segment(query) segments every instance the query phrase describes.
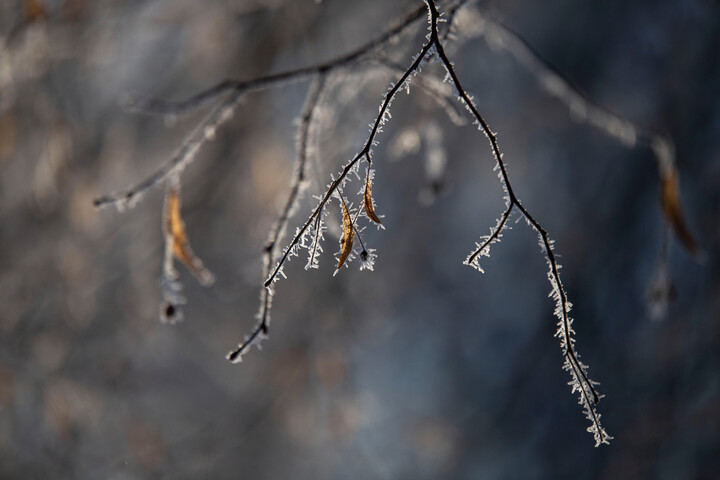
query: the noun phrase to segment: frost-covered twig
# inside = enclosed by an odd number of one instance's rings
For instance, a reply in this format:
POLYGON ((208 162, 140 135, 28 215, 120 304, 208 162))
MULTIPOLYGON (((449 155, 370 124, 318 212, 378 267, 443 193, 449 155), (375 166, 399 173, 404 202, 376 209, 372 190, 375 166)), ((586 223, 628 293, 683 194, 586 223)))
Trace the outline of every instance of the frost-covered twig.
MULTIPOLYGON (((166 259, 163 271, 165 298, 173 306, 183 302, 172 261, 179 257, 203 282, 202 263, 194 261, 189 246, 183 253, 184 225, 179 218, 179 175, 201 147, 230 116, 246 93, 301 80, 313 79, 299 123, 295 170, 287 199, 270 233, 263 251, 263 279, 256 325, 240 344, 226 356, 230 361, 239 362, 250 347, 267 336, 275 282, 284 276, 283 269, 287 261, 305 248, 308 252, 307 268, 317 268, 325 229, 324 217, 329 214, 331 200, 337 200, 341 210, 343 233, 336 272, 356 256, 361 258, 361 268, 372 268, 374 250, 367 247, 361 236, 363 229, 357 222, 366 220, 382 227, 372 198, 373 162, 372 154, 383 126, 389 120, 392 101, 402 89, 409 90, 411 80, 419 74, 424 63, 431 59, 444 66, 451 89, 429 76, 417 84, 432 95, 450 115, 462 119, 452 100, 456 99, 469 111, 474 122, 487 138, 496 161, 495 167, 505 192, 505 208, 488 236, 483 237, 464 262, 480 270, 480 257, 488 255, 490 246, 499 241, 511 214, 516 210, 536 232, 548 266, 548 278, 558 320, 557 331, 564 359, 564 369, 570 373, 573 393, 577 393, 587 415, 596 446, 611 440, 601 425, 600 417, 595 408, 601 397, 576 351, 570 312, 571 306, 559 275, 560 268, 548 232, 520 201, 515 192, 496 137, 463 86, 444 48, 445 41, 454 38, 454 24, 461 8, 473 0, 460 0, 446 5, 444 17, 440 15, 437 0, 425 0, 425 7, 416 8, 398 24, 352 52, 331 61, 245 81, 225 81, 182 102, 135 99, 128 107, 142 113, 163 115, 170 118, 186 114, 208 105, 215 106, 182 145, 176 154, 152 176, 126 191, 96 199, 96 205, 132 206, 145 191, 156 185, 167 183, 166 212, 177 212, 174 224, 164 223, 166 238, 166 259), (313 124, 328 75, 339 69, 350 70, 373 63, 396 73, 398 77, 385 94, 361 149, 333 176, 307 217, 283 247, 287 227, 307 183, 306 178, 313 124), (390 60, 382 49, 420 18, 425 10, 428 14, 429 33, 407 68, 390 60), (364 186, 359 193, 361 204, 354 204, 347 195, 346 184, 356 178, 361 181, 360 167, 363 161, 366 165, 364 186), (354 238, 359 240, 360 248, 353 250, 354 238)), ((693 250, 694 241, 684 225, 680 207, 673 145, 668 138, 644 130, 589 101, 541 60, 530 48, 508 29, 481 17, 485 29, 493 28, 505 47, 535 74, 547 90, 569 106, 572 111, 600 129, 629 145, 636 143, 638 138, 647 138, 657 158, 662 181, 661 195, 663 208, 669 223, 689 250, 693 250)))
POLYGON ((490 245, 499 242, 502 235, 502 230, 506 227, 507 221, 515 205, 514 203, 509 202, 506 209, 498 220, 497 225, 493 228, 491 230, 490 234, 481 238, 481 242, 476 242, 476 249, 468 255, 464 263, 475 268, 481 272, 483 272, 479 262, 481 256, 489 256, 490 245))
POLYGON ((586 414, 591 423, 588 429, 593 435, 597 446, 604 443, 608 443, 611 438, 600 424, 600 416, 595 409, 600 397, 594 387, 595 383, 587 375, 587 366, 581 363, 574 347, 572 320, 569 316, 570 306, 559 275, 559 268, 552 248, 552 244, 546 231, 521 203, 513 190, 508 173, 496 136, 475 106, 470 96, 462 85, 451 62, 447 56, 438 35, 437 24, 439 16, 434 0, 425 0, 430 12, 431 31, 430 40, 461 100, 474 117, 479 128, 487 137, 496 160, 502 183, 506 192, 506 203, 508 207, 491 236, 471 257, 479 254, 499 235, 514 205, 518 209, 530 225, 538 232, 549 267, 548 277, 552 286, 551 296, 556 300, 555 314, 559 317, 558 331, 565 360, 565 369, 570 371, 572 391, 580 393, 580 403, 584 406, 586 414))
MULTIPOLYGON (((608 443, 611 438, 601 426, 600 417, 595 408, 601 397, 595 389, 595 383, 587 376, 587 366, 581 363, 574 346, 572 320, 569 316, 571 305, 563 288, 559 273, 559 269, 549 236, 541 225, 521 203, 513 190, 507 169, 495 135, 477 109, 470 96, 461 84, 452 64, 446 54, 439 33, 438 24, 440 17, 434 0, 426 0, 430 26, 427 41, 397 82, 393 84, 385 96, 363 147, 343 168, 331 182, 315 208, 287 246, 265 282, 266 290, 263 295, 261 308, 266 310, 273 285, 281 276, 285 262, 292 256, 297 255, 298 246, 305 245, 305 238, 311 228, 315 230, 310 247, 311 251, 309 265, 314 265, 315 255, 322 229, 322 216, 330 199, 338 195, 343 213, 343 241, 338 268, 344 263, 352 248, 352 240, 357 230, 355 224, 359 209, 351 220, 346 201, 341 192, 349 174, 357 169, 358 163, 364 158, 370 168, 372 151, 376 136, 390 117, 389 108, 396 94, 400 89, 408 87, 410 79, 419 72, 422 62, 428 57, 436 55, 447 71, 448 77, 462 103, 470 112, 479 128, 487 137, 496 160, 500 178, 506 193, 506 209, 489 235, 466 260, 467 264, 478 267, 477 258, 486 254, 490 245, 499 239, 511 213, 515 207, 538 234, 549 266, 548 277, 552 287, 551 295, 556 303, 555 313, 559 320, 557 332, 565 360, 564 368, 571 374, 572 391, 580 393, 580 401, 591 424, 588 430, 593 434, 596 444, 608 443)), ((239 347, 228 355, 229 360, 239 361, 241 355, 260 335, 267 333, 267 324, 261 319, 260 324, 239 347)), ((370 180, 369 171, 366 182, 370 180)))
POLYGON ((410 66, 396 83, 390 89, 386 94, 380 107, 378 115, 372 124, 370 133, 363 147, 342 169, 337 177, 329 185, 324 195, 307 220, 292 240, 280 258, 276 266, 265 282, 266 287, 271 285, 278 277, 285 262, 303 237, 305 233, 335 192, 345 181, 349 173, 355 169, 361 159, 365 158, 369 163, 376 136, 381 130, 383 124, 390 118, 389 107, 398 91, 406 86, 412 75, 416 74, 425 56, 432 46, 432 42, 428 42, 423 47, 410 66))
MULTIPOLYGON (((319 74, 313 82, 300 121, 295 171, 290 186, 290 192, 280 215, 270 233, 263 251, 263 278, 267 278, 280 250, 279 246, 286 232, 288 222, 306 186, 305 178, 307 167, 311 126, 325 82, 325 74, 319 74)), ((257 315, 258 323, 251 332, 237 348, 227 354, 227 358, 235 363, 241 361, 242 355, 255 343, 267 337, 270 320, 270 314, 272 299, 274 292, 274 285, 261 286, 260 299, 260 307, 257 315)))
MULTIPOLYGON (((442 79, 437 79, 430 76, 419 76, 414 81, 417 86, 431 97, 446 113, 448 117, 455 125, 460 126, 465 125, 466 121, 462 113, 458 108, 454 100, 454 94, 447 84, 440 81, 442 79)), ((379 56, 373 60, 375 64, 389 70, 394 72, 399 75, 404 72, 404 67, 384 57, 379 56)))
MULTIPOLYGON (((295 177, 288 202, 270 236, 263 260, 265 281, 258 314, 258 323, 239 345, 226 356, 230 361, 239 362, 251 346, 267 336, 274 283, 283 273, 284 264, 292 256, 298 254, 298 247, 304 244, 307 234, 312 233, 309 245, 305 245, 310 252, 307 268, 317 267, 317 256, 321 248, 320 244, 324 227, 323 215, 327 210, 327 204, 334 195, 339 195, 342 206, 346 208, 341 189, 349 173, 356 170, 359 161, 365 159, 368 165, 366 190, 372 178, 370 169, 372 150, 376 137, 385 121, 390 118, 389 108, 396 94, 403 88, 408 88, 411 77, 418 73, 421 64, 430 50, 431 42, 427 42, 408 68, 404 69, 382 56, 377 56, 375 61, 386 68, 400 72, 401 77, 386 94, 364 146, 331 183, 315 208, 304 224, 279 256, 275 254, 280 240, 278 233, 283 232, 290 215, 290 204, 295 201, 296 189, 300 184, 295 177), (270 269, 272 262, 276 266, 270 269)), ((290 76, 318 72, 322 75, 334 68, 349 65, 399 33, 425 10, 420 8, 420 13, 412 12, 405 20, 375 41, 354 52, 324 66, 309 67, 281 77, 284 81, 290 76)), ((300 126, 299 164, 304 166, 310 120, 320 94, 319 89, 310 95, 300 126)), ((462 121, 449 102, 442 85, 429 81, 423 82, 423 87, 433 94, 457 124, 462 121)), ((374 249, 366 248, 356 224, 361 211, 359 208, 350 224, 361 244, 361 269, 372 269, 374 249)), ((209 95, 213 95, 219 90, 230 87, 226 84, 198 95, 186 102, 170 109, 172 114, 197 106, 200 100, 204 101, 209 95)), ((155 108, 153 113, 167 114, 169 110, 166 105, 160 109, 155 108)))

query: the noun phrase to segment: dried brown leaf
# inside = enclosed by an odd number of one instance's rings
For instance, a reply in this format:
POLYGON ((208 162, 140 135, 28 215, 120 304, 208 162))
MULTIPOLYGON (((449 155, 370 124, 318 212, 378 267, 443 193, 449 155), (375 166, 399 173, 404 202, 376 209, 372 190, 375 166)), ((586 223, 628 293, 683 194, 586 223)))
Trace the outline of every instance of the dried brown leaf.
POLYGON ((197 279, 203 285, 211 285, 214 281, 214 275, 205 267, 203 263, 193 252, 186 234, 185 226, 180 213, 181 207, 179 190, 176 186, 170 187, 166 198, 163 219, 163 229, 165 233, 167 241, 172 243, 172 252, 175 258, 182 262, 197 279))
POLYGON ((366 181, 363 198, 364 207, 367 215, 370 219, 379 224, 381 224, 381 222, 374 210, 372 195, 372 180, 370 175, 368 174, 366 181))
POLYGON ((346 205, 341 196, 341 202, 343 219, 342 223, 343 229, 343 236, 341 240, 341 250, 340 257, 338 262, 337 269, 341 268, 350 254, 352 250, 354 238, 354 232, 353 223, 346 205))
POLYGON ((677 172, 673 169, 668 169, 668 171, 663 172, 661 180, 661 203, 663 212, 667 221, 677 236, 685 247, 691 254, 696 255, 699 253, 699 248, 697 243, 687 227, 680 203, 678 179, 677 172))

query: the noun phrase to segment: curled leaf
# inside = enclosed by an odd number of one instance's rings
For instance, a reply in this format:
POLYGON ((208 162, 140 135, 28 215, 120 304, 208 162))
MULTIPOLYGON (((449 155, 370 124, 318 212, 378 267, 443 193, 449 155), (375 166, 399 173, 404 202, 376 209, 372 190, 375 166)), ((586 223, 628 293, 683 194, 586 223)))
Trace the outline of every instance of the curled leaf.
POLYGON ((368 172, 363 197, 363 201, 366 214, 370 219, 379 224, 381 224, 381 222, 374 210, 372 195, 372 177, 369 171, 368 172))
POLYGON ((346 205, 341 195, 341 201, 343 220, 342 219, 343 236, 341 240, 341 251, 337 267, 337 269, 340 269, 347 259, 352 250, 354 238, 354 232, 353 223, 346 205))
POLYGON ((179 189, 176 185, 172 185, 168 189, 165 201, 163 216, 163 230, 165 234, 166 240, 171 248, 173 256, 183 263, 198 280, 203 285, 207 286, 214 282, 214 275, 205 267, 203 263, 193 252, 186 234, 185 227, 180 211, 181 206, 180 201, 179 189))
POLYGON ((696 255, 699 253, 699 248, 697 243, 687 227, 682 211, 679 194, 678 175, 674 168, 669 168, 662 172, 660 186, 660 197, 663 213, 668 223, 684 246, 691 254, 696 255))

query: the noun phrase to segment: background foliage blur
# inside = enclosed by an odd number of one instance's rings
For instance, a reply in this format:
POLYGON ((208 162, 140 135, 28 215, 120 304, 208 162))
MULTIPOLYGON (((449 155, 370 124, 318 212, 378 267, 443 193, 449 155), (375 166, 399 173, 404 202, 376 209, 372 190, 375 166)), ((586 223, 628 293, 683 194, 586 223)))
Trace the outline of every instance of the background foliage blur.
MULTIPOLYGON (((606 397, 599 408, 613 445, 593 450, 585 419, 566 385, 543 260, 534 234, 520 222, 494 247, 483 276, 461 263, 480 235, 487 233, 502 209, 502 195, 485 138, 471 126, 456 127, 421 89, 398 97, 376 155, 375 199, 387 229, 364 234, 379 255, 375 273, 359 272, 356 265, 332 278, 336 239, 329 240, 319 271, 305 272, 297 259, 287 269, 290 279, 279 284, 269 341, 237 367, 223 357, 253 325, 260 279, 260 250, 285 194, 294 152, 295 122, 308 86, 306 82, 251 95, 184 174, 184 215, 194 249, 219 279, 212 289, 201 288, 182 270, 188 304, 184 322, 171 328, 158 322, 162 192, 156 189, 130 212, 94 211, 92 197, 136 182, 163 163, 202 114, 165 126, 162 119, 130 115, 118 103, 128 91, 177 100, 226 78, 244 79, 318 62, 345 53, 383 31, 389 23, 418 5, 419 1, 191 0, 3 0, 0 9, 0 478, 163 478, 569 478, 713 478, 720 469, 720 280, 718 265, 720 189, 720 6, 712 0, 575 2, 569 1, 479 3, 523 36, 547 60, 597 102, 639 123, 669 133, 676 142, 685 213, 707 256, 699 265, 673 241, 669 263, 677 295, 664 321, 649 320, 646 298, 661 247, 662 228, 656 168, 647 148, 627 149, 598 131, 577 123, 513 58, 475 39, 452 51, 459 73, 500 140, 518 195, 557 242, 564 282, 573 302, 579 350, 606 397), (423 162, 438 140, 448 161, 444 191, 428 206, 423 162)), ((362 69, 336 81, 327 98, 333 107, 318 124, 319 174, 323 180, 359 148, 392 76, 362 69)), ((418 49, 426 30, 423 21, 387 53, 404 65, 418 49)))

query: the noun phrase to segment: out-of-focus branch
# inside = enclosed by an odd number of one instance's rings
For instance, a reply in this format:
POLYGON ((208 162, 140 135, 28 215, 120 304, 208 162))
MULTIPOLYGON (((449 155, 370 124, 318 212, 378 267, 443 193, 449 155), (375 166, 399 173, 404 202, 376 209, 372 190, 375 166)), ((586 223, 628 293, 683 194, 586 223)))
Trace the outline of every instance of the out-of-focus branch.
POLYGON ((510 54, 536 78, 541 88, 567 106, 572 117, 579 122, 585 122, 618 141, 628 148, 634 148, 641 144, 650 148, 656 161, 661 188, 661 206, 667 225, 676 235, 682 244, 696 259, 703 254, 686 224, 680 203, 675 147, 672 139, 666 135, 645 127, 602 106, 591 99, 540 55, 537 51, 516 32, 479 9, 474 9, 473 27, 471 34, 475 33, 481 35, 494 48, 503 50, 510 54))
POLYGON ((183 101, 176 102, 154 99, 130 98, 125 103, 127 108, 138 113, 161 115, 172 118, 192 112, 225 97, 196 128, 173 157, 150 177, 124 191, 103 196, 94 200, 94 204, 97 208, 113 205, 120 210, 134 206, 145 191, 167 180, 171 175, 180 173, 193 159, 206 140, 213 138, 218 127, 232 117, 235 108, 246 93, 265 89, 291 82, 303 80, 315 75, 325 75, 336 69, 351 65, 370 53, 389 42, 404 31, 423 15, 424 8, 419 7, 394 26, 390 28, 378 37, 349 53, 328 62, 261 77, 246 81, 226 80, 183 101))

